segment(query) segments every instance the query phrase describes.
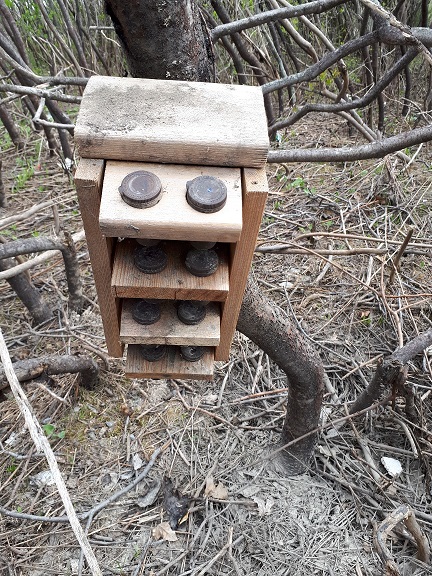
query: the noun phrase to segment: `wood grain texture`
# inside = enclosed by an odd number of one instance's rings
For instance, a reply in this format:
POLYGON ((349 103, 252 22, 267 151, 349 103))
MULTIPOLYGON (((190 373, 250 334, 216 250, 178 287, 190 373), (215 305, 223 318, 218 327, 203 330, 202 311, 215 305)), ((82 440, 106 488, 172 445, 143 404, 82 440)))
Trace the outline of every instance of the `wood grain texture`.
POLYGON ((165 270, 156 274, 146 274, 139 271, 134 265, 133 256, 137 244, 134 240, 128 239, 117 243, 115 253, 113 271, 111 280, 113 295, 122 298, 152 298, 170 300, 189 300, 224 301, 228 295, 229 285, 229 268, 227 246, 221 245, 217 250, 220 262, 217 271, 211 276, 202 278, 194 276, 188 272, 184 265, 185 256, 190 247, 188 242, 165 242, 160 244, 166 249, 168 264, 165 270))
POLYGON ((231 343, 234 334, 253 255, 268 192, 268 184, 265 169, 253 169, 245 168, 243 172, 243 228, 239 242, 232 246, 232 257, 230 273, 230 290, 227 298, 223 306, 221 322, 221 342, 215 351, 215 360, 228 360, 231 343))
POLYGON ((197 325, 186 325, 178 319, 174 301, 161 301, 161 317, 159 321, 151 325, 141 325, 132 318, 132 310, 138 300, 126 299, 123 302, 121 319, 120 338, 123 343, 136 344, 142 343, 149 344, 186 345, 209 346, 218 346, 220 341, 220 315, 219 304, 212 302, 208 304, 204 320, 197 325))
POLYGON ((106 343, 109 355, 116 357, 123 357, 123 346, 120 341, 119 328, 119 301, 111 292, 111 276, 113 243, 111 239, 106 239, 102 234, 97 224, 99 213, 101 191, 104 172, 104 160, 81 159, 75 175, 75 183, 88 247, 104 330, 106 343))
POLYGON ((101 230, 106 236, 182 240, 236 242, 240 236, 242 224, 242 207, 241 174, 239 168, 230 168, 175 165, 108 161, 106 165, 99 219, 101 230), (157 174, 162 184, 163 193, 161 199, 154 207, 142 209, 131 207, 123 201, 118 190, 123 178, 128 174, 137 170, 144 170, 157 174), (186 182, 202 175, 209 175, 221 179, 227 187, 227 202, 220 211, 210 214, 199 213, 186 202, 186 182))
POLYGON ((81 157, 122 160, 222 166, 261 167, 266 161, 269 145, 266 117, 261 89, 257 87, 206 83, 94 76, 89 79, 80 108, 75 130, 75 138, 81 157))
POLYGON ((125 375, 130 378, 174 378, 204 380, 212 380, 214 376, 213 372, 214 368, 214 349, 209 347, 202 359, 196 362, 189 362, 182 359, 177 347, 170 347, 165 358, 156 362, 148 362, 142 358, 138 345, 128 345, 125 370, 125 375))

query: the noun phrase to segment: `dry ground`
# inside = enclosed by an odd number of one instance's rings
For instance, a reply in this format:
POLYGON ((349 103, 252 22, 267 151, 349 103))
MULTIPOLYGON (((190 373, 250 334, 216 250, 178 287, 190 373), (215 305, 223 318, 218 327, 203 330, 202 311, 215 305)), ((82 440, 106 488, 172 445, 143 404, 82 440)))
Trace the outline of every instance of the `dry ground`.
MULTIPOLYGON (((128 380, 122 375, 122 361, 107 361, 100 318, 85 243, 77 246, 85 284, 86 308, 81 316, 68 313, 65 277, 60 256, 32 271, 33 281, 56 310, 55 321, 35 327, 5 281, 0 283, 1 324, 13 360, 55 352, 89 354, 101 364, 100 385, 93 392, 79 386, 77 376, 67 375, 23 385, 40 422, 53 432, 50 439, 78 514, 85 512, 134 482, 157 449, 164 448, 144 479, 84 524, 104 574, 151 575, 256 574, 260 576, 305 575, 377 575, 383 567, 374 547, 373 532, 386 516, 404 502, 411 506, 428 537, 432 526, 431 503, 431 354, 420 357, 410 364, 409 382, 416 394, 417 423, 409 422, 404 411, 404 398, 345 424, 333 425, 370 380, 378 357, 397 349, 399 333, 405 342, 432 324, 432 233, 429 146, 425 146, 409 168, 394 155, 380 161, 348 164, 268 166, 271 190, 259 240, 261 249, 285 243, 288 248, 307 252, 277 255, 259 251, 254 259, 253 274, 281 311, 289 314, 320 351, 328 377, 323 413, 324 426, 308 474, 286 479, 273 469, 266 456, 280 434, 287 386, 283 373, 245 337, 236 334, 230 362, 217 365, 215 382, 128 380), (166 510, 175 497, 184 507, 175 540, 156 539, 153 530, 168 518, 166 510), (392 283, 388 281, 397 249, 411 227, 415 232, 392 283), (382 456, 399 460, 403 471, 393 479, 381 463, 382 456), (350 256, 318 255, 314 250, 353 250, 350 256), (358 254, 364 247, 379 249, 382 253, 358 254), (211 492, 211 476, 219 490, 211 492)), ((44 458, 36 453, 11 394, 0 405, 0 506, 19 515, 63 516, 60 496, 41 473, 49 469, 44 458)), ((48 523, 0 514, 0 574, 6 576, 90 574, 87 568, 80 566, 80 550, 68 523, 48 523)), ((4 181, 9 191, 9 206, 1 216, 17 213, 43 200, 55 197, 61 224, 71 232, 79 231, 81 224, 72 185, 54 158, 49 161, 33 139, 19 156, 10 148, 3 152, 4 181)), ((429 574, 432 570, 415 560, 416 550, 412 536, 401 525, 390 534, 388 546, 402 574, 429 574)), ((325 118, 315 118, 287 136, 287 144, 308 141, 329 143, 347 138, 345 123, 329 125, 325 118)), ((6 238, 53 233, 54 219, 50 208, 28 220, 1 230, 6 238)))

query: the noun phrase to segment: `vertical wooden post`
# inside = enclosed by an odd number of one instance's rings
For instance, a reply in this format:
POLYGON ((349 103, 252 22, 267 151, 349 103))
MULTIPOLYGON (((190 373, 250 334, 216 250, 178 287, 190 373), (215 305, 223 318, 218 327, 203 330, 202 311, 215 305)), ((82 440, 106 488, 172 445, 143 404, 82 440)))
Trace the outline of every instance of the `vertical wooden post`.
POLYGON ((243 205, 243 224, 240 239, 233 247, 233 251, 230 274, 230 287, 228 296, 223 306, 221 321, 221 343, 215 350, 215 360, 228 360, 232 339, 234 334, 253 255, 255 244, 266 202, 268 191, 268 186, 265 168, 256 169, 250 168, 243 168, 242 173, 243 205))
POLYGON ((99 227, 99 216, 100 202, 105 164, 104 160, 97 160, 82 158, 79 164, 75 176, 75 181, 80 208, 86 234, 86 238, 92 267, 105 334, 106 343, 109 355, 116 357, 123 357, 123 346, 120 341, 119 322, 119 316, 120 300, 114 297, 111 291, 112 257, 114 239, 103 236, 99 227))

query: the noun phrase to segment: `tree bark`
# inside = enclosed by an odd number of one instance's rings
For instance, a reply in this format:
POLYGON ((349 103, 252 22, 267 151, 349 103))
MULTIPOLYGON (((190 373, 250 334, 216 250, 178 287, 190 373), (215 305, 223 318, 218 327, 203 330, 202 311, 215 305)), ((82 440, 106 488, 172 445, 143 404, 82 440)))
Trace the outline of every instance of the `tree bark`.
MULTIPOLYGON (((38 358, 31 358, 13 363, 13 368, 18 380, 21 382, 32 380, 39 377, 43 374, 50 375, 48 376, 69 373, 80 373, 81 385, 87 389, 94 389, 98 381, 99 373, 99 369, 97 364, 92 358, 72 355, 68 355, 58 356, 55 355, 38 358)), ((9 385, 4 372, 0 367, 0 390, 5 388, 9 385)))
MULTIPOLYGON (((324 372, 321 359, 305 338, 281 312, 277 311, 271 301, 262 295, 257 285, 250 277, 238 320, 237 329, 257 344, 287 375, 289 387, 287 410, 279 446, 283 446, 317 428, 320 415, 324 388, 323 380, 324 372)), ((316 440, 317 435, 313 434, 278 453, 286 473, 290 476, 304 472, 308 465, 316 440)))
POLYGON ((183 0, 175 3, 169 2, 158 2, 154 0, 141 0, 137 2, 124 2, 124 0, 106 0, 105 4, 106 10, 113 22, 115 30, 123 46, 130 73, 133 77, 209 82, 214 81, 214 60, 209 37, 198 8, 193 0, 183 0))
MULTIPOLYGON (((142 1, 132 6, 118 0, 106 0, 105 5, 123 44, 132 75, 136 76, 185 80, 208 81, 212 79, 210 73, 214 63, 206 43, 208 39, 202 34, 199 13, 191 0, 185 0, 170 4, 154 1, 142 1)), ((280 442, 281 447, 318 427, 323 387, 323 368, 319 357, 288 319, 278 315, 268 299, 263 298, 255 284, 249 282, 244 299, 237 328, 266 352, 285 372, 289 380, 290 389, 287 413, 280 442)), ((299 474, 307 468, 317 436, 312 435, 279 452, 285 474, 290 475, 299 474)))
MULTIPOLYGON (((52 316, 52 312, 43 299, 39 292, 24 273, 22 273, 7 280, 11 287, 26 307, 36 323, 39 324, 49 320, 52 316)), ((15 260, 10 258, 0 260, 0 271, 3 271, 15 265, 15 260)))
POLYGON ((349 413, 353 414, 368 407, 379 398, 384 390, 388 390, 396 383, 400 373, 408 362, 427 348, 432 345, 432 327, 429 330, 419 335, 385 359, 379 362, 375 373, 369 385, 357 398, 352 406, 349 413))

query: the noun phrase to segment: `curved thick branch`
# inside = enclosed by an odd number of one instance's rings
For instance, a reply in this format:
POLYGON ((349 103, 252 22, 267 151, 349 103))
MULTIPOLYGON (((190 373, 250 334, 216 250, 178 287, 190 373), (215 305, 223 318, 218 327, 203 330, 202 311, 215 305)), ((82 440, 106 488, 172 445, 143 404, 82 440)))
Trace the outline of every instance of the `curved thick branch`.
POLYGON ((45 238, 41 237, 14 241, 0 245, 0 259, 10 258, 20 255, 51 250, 60 250, 63 256, 69 292, 69 303, 71 310, 80 311, 82 306, 82 288, 78 262, 74 245, 72 240, 69 235, 64 243, 57 239, 45 238))
POLYGON ((267 159, 268 163, 309 162, 338 162, 353 161, 376 158, 381 158, 387 155, 404 149, 416 145, 432 140, 432 124, 424 127, 416 129, 393 136, 368 144, 355 147, 331 148, 305 149, 279 150, 273 150, 269 151, 267 159))
MULTIPOLYGON (((270 300, 263 296, 256 284, 249 278, 238 320, 237 329, 257 344, 286 374, 289 381, 289 389, 287 410, 281 438, 281 447, 294 440, 318 428, 324 385, 322 363, 317 353, 291 323, 288 318, 277 312, 270 300)), ((306 469, 316 441, 316 434, 312 434, 292 445, 289 450, 281 451, 285 471, 290 475, 299 474, 306 469)))

